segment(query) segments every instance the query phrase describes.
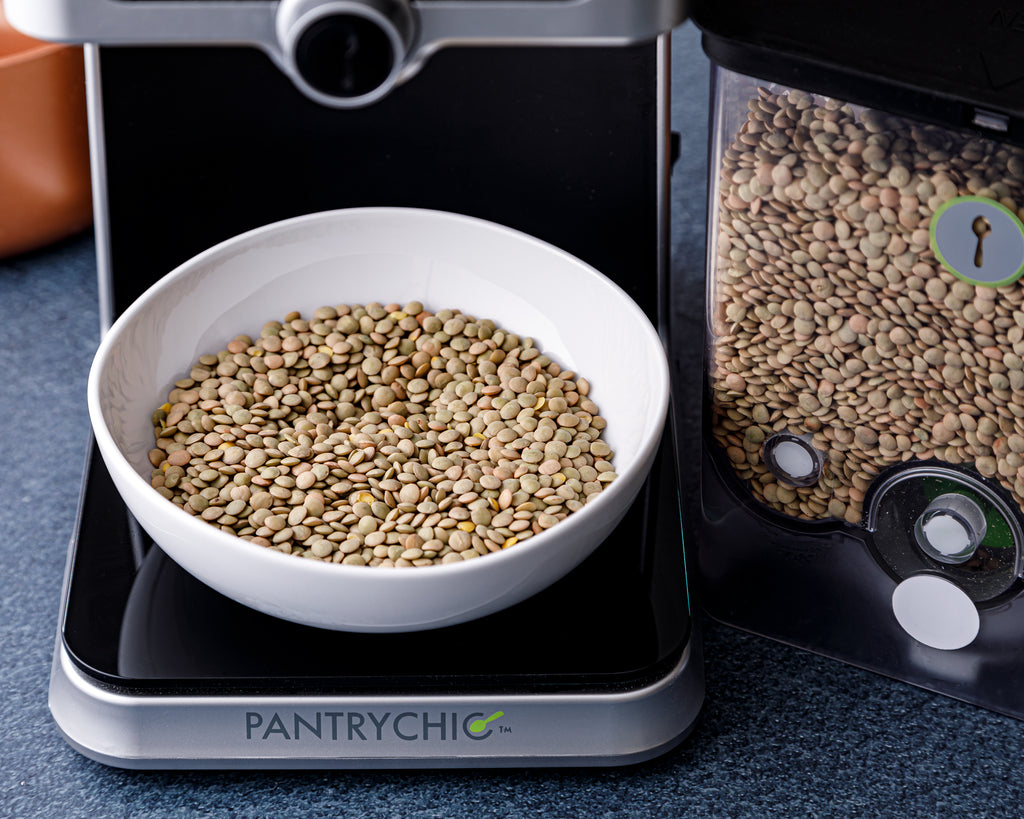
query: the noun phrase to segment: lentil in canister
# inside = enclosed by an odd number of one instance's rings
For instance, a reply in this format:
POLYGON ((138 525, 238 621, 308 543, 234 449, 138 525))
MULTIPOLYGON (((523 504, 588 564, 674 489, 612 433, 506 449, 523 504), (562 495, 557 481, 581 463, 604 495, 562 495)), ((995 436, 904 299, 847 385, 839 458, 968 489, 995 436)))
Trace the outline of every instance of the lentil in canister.
POLYGON ((860 524, 865 496, 876 476, 891 466, 913 460, 964 464, 1005 487, 1024 507, 1024 292, 1019 282, 997 287, 977 286, 955 276, 940 263, 930 245, 929 226, 937 209, 954 197, 971 195, 991 199, 1024 218, 1024 150, 978 136, 935 127, 794 90, 778 92, 763 87, 749 103, 747 120, 724 153, 720 169, 717 242, 711 292, 711 432, 733 470, 761 502, 785 515, 812 520, 835 518, 860 524), (765 441, 782 432, 810 442, 822 457, 820 476, 809 486, 797 486, 774 475, 762 456, 765 441))

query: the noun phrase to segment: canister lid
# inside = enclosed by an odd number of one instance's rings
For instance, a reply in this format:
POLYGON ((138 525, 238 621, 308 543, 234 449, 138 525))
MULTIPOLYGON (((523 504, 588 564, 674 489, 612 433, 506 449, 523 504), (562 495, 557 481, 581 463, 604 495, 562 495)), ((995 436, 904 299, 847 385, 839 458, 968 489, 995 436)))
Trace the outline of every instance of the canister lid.
POLYGON ((855 3, 824 3, 819 0, 788 0, 784 3, 767 3, 762 0, 693 0, 690 15, 703 33, 704 50, 714 62, 747 75, 955 127, 971 127, 1024 142, 1024 6, 1004 0, 935 0, 926 4, 885 0, 859 0, 855 3))

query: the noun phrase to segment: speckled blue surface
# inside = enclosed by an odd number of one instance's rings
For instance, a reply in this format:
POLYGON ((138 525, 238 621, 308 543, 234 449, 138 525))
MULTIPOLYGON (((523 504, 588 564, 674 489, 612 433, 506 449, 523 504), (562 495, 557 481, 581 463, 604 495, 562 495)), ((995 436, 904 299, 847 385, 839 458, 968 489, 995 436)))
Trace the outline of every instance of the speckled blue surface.
MULTIPOLYGON (((191 817, 340 816, 418 819, 427 817, 810 816, 1018 816, 1023 815, 1024 723, 711 623, 703 623, 708 693, 704 713, 694 733, 680 748, 657 760, 629 769, 354 773, 137 773, 107 768, 82 757, 64 743, 47 711, 47 690, 66 549, 72 533, 88 435, 85 388, 88 366, 99 337, 93 242, 87 234, 40 252, 0 262, 0 532, 0 817, 191 817)), ((677 279, 680 356, 684 378, 693 378, 700 351, 699 310, 703 265, 707 70, 692 26, 676 33, 673 119, 683 136, 683 155, 674 173, 673 265, 677 279)))

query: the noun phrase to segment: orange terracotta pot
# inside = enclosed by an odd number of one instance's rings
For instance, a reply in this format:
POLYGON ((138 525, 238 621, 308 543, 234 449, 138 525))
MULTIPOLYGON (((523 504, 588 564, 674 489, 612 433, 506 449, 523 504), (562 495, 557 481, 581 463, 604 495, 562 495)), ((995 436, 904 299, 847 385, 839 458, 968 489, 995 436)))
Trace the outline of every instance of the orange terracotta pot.
POLYGON ((83 56, 81 48, 37 41, 14 30, 7 23, 0 6, 0 256, 7 256, 34 249, 88 227, 92 218, 83 56))

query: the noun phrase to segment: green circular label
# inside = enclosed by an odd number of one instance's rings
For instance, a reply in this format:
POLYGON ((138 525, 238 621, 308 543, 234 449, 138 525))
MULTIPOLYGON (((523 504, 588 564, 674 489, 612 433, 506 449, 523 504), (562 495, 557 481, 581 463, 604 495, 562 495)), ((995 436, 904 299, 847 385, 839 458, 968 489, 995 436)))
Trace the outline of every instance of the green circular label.
POLYGON ((932 218, 929 231, 931 247, 944 267, 958 277, 974 285, 997 287, 1012 283, 1024 273, 1024 225, 1014 212, 994 200, 976 196, 964 196, 945 201, 932 218))

